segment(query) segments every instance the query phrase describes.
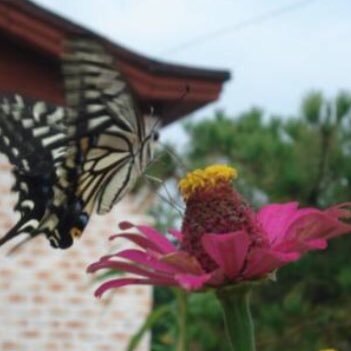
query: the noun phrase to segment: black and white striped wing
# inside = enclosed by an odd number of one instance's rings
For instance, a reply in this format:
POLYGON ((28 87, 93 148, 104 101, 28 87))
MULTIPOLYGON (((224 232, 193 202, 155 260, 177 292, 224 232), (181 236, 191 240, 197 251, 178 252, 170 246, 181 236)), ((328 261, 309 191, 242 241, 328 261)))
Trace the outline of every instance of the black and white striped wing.
POLYGON ((105 132, 98 136, 95 144, 86 154, 84 165, 79 181, 78 194, 83 200, 88 211, 92 211, 95 206, 97 211, 101 214, 109 212, 113 205, 121 199, 135 182, 137 175, 135 171, 135 162, 132 147, 129 140, 122 135, 117 131, 113 132, 109 127, 109 132, 105 132))
POLYGON ((86 139, 86 147, 82 171, 77 184, 77 193, 82 199, 89 214, 95 206, 97 212, 101 214, 109 211, 115 203, 120 200, 133 184, 139 172, 136 166, 137 156, 145 138, 145 131, 144 120, 138 111, 125 82, 116 68, 113 58, 102 47, 91 40, 75 39, 68 44, 69 54, 65 56, 64 70, 67 99, 69 106, 79 112, 78 120, 71 122, 71 133, 86 139))
POLYGON ((19 95, 0 97, 0 151, 6 155, 14 167, 13 172, 15 179, 13 190, 18 193, 18 200, 14 209, 20 213, 20 218, 16 225, 4 236, 0 240, 0 245, 22 233, 32 234, 38 226, 53 196, 53 186, 57 178, 56 170, 58 165, 63 162, 66 149, 64 145, 66 138, 64 131, 63 121, 65 110, 60 107, 53 107, 43 102, 32 102, 26 101, 19 95))

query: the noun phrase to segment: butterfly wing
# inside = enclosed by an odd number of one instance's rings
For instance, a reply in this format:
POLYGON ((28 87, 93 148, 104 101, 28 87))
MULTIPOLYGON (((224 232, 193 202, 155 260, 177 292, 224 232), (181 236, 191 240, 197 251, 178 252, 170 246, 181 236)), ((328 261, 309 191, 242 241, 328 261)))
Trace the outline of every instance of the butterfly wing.
POLYGON ((0 151, 5 153, 14 167, 15 183, 14 190, 18 191, 19 197, 15 209, 20 212, 20 220, 0 241, 0 245, 24 232, 34 236, 44 232, 54 247, 66 248, 72 244, 74 236, 81 234, 94 208, 100 213, 106 213, 125 195, 151 159, 151 135, 146 135, 144 121, 135 104, 125 82, 116 68, 114 60, 103 47, 92 40, 78 38, 69 42, 67 51, 63 60, 63 67, 68 109, 54 108, 43 102, 28 103, 19 96, 0 99, 0 151))
MULTIPOLYGON (((68 52, 63 57, 63 68, 65 84, 66 101, 69 108, 66 119, 68 143, 65 160, 58 169, 60 176, 54 186, 54 200, 47 211, 37 231, 44 232, 54 248, 66 248, 72 245, 74 237, 81 235, 94 208, 99 188, 104 180, 110 176, 110 170, 116 168, 116 161, 120 160, 121 174, 128 175, 123 172, 129 162, 131 153, 126 134, 131 134, 137 127, 134 120, 128 120, 114 119, 108 106, 108 95, 112 92, 108 83, 108 79, 114 79, 119 74, 110 67, 112 61, 100 46, 90 41, 73 40, 67 47, 68 52), (117 160, 112 157, 117 154, 117 160), (91 172, 91 166, 95 171, 91 172), (114 135, 117 130, 118 136, 114 135)), ((121 109, 127 108, 123 102, 119 102, 121 109)))
POLYGON ((18 194, 18 200, 14 209, 20 213, 20 218, 14 227, 4 236, 0 240, 0 245, 22 233, 33 235, 38 226, 53 195, 52 187, 56 180, 56 167, 63 162, 65 152, 64 141, 66 137, 63 128, 62 121, 65 113, 63 108, 51 106, 43 102, 32 102, 26 101, 19 95, 0 98, 0 151, 6 155, 14 167, 15 184, 13 188, 18 194))
POLYGON ((70 54, 65 56, 64 71, 67 100, 71 108, 79 110, 78 121, 74 121, 71 127, 72 133, 82 137, 87 136, 82 169, 77 185, 77 194, 83 201, 85 210, 90 214, 95 206, 97 212, 101 214, 108 212, 116 202, 121 199, 133 184, 139 172, 139 159, 137 155, 145 137, 145 129, 143 117, 139 113, 125 82, 116 68, 114 60, 102 47, 91 40, 83 39, 71 40, 68 46, 70 54))

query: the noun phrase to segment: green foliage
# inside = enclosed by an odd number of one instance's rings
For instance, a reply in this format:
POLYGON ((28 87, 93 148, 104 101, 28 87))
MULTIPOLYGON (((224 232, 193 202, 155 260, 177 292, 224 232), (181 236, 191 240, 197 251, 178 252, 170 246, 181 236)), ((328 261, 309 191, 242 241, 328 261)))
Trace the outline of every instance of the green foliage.
MULTIPOLYGON (((280 116, 267 117, 262 110, 255 108, 236 117, 227 116, 222 110, 212 118, 195 123, 189 123, 184 126, 191 140, 184 155, 184 160, 194 168, 217 162, 227 162, 239 169, 239 178, 235 186, 256 206, 269 202, 298 201, 302 204, 323 207, 351 199, 351 95, 345 92, 340 93, 334 100, 326 100, 320 92, 312 92, 303 100, 299 116, 290 117, 280 116)), ((253 294, 253 312, 256 328, 258 350, 263 351, 313 351, 329 347, 342 351, 351 350, 351 324, 349 314, 351 307, 351 267, 350 263, 351 237, 345 237, 331 242, 327 251, 311 253, 298 263, 289 265, 278 272, 278 281, 265 284, 253 294)), ((227 350, 221 313, 217 303, 210 293, 192 295, 189 302, 188 325, 189 349, 193 351, 227 350)), ((155 340, 161 335, 175 335, 168 329, 163 328, 161 333, 154 332, 155 340)), ((166 303, 172 299, 170 295, 156 298, 157 303, 166 303)))
POLYGON ((333 202, 345 201, 351 198, 350 178, 351 174, 351 130, 350 126, 351 118, 350 114, 351 98, 345 93, 341 93, 333 102, 325 101, 320 93, 313 93, 304 99, 301 110, 301 116, 288 118, 275 116, 265 121, 263 110, 253 109, 234 118, 226 115, 222 112, 218 112, 213 119, 209 119, 198 123, 188 123, 185 127, 191 141, 188 148, 186 157, 194 167, 224 160, 236 166, 239 170, 240 178, 237 185, 240 191, 247 195, 252 201, 257 203, 255 196, 259 192, 271 201, 285 201, 291 199, 297 199, 303 204, 324 206, 333 202))
POLYGON ((171 314, 171 310, 172 306, 171 304, 163 304, 152 311, 139 329, 133 336, 130 340, 127 349, 127 351, 135 351, 137 348, 142 339, 146 332, 147 332, 158 322, 166 316, 170 314, 171 314))
POLYGON ((229 346, 226 338, 222 314, 218 301, 212 293, 204 293, 192 294, 189 299, 188 330, 188 340, 189 350, 214 351, 212 350, 224 351, 228 350, 229 346))
POLYGON ((314 92, 306 96, 302 103, 302 113, 305 120, 309 123, 319 125, 322 114, 322 111, 324 103, 324 99, 322 94, 319 92, 314 92))

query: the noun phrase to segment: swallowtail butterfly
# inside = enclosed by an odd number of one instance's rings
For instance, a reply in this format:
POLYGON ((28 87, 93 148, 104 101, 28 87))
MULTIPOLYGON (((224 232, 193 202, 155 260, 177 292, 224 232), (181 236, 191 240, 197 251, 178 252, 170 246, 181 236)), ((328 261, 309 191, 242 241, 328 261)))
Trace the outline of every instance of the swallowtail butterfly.
POLYGON ((93 211, 102 214, 107 213, 130 189, 152 159, 153 155, 153 147, 158 135, 156 128, 146 131, 144 120, 115 64, 114 60, 103 47, 89 39, 80 38, 69 41, 63 58, 63 72, 66 96, 66 107, 54 107, 42 101, 31 102, 18 95, 0 97, 0 152, 5 153, 14 167, 15 184, 13 188, 19 195, 15 209, 21 214, 18 223, 4 236, 0 239, 0 245, 23 233, 29 234, 29 239, 44 233, 54 248, 66 248, 72 245, 74 238, 81 235, 93 211))

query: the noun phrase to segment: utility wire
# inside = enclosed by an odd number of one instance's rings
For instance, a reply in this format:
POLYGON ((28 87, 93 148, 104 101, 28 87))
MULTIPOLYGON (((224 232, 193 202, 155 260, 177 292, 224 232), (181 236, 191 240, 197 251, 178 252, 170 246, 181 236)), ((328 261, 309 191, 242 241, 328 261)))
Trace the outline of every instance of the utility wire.
POLYGON ((243 28, 255 25, 260 24, 269 20, 299 9, 308 5, 317 0, 305 0, 301 1, 295 2, 286 6, 277 8, 271 11, 255 16, 239 22, 235 24, 226 26, 219 29, 215 31, 200 35, 190 40, 160 52, 160 54, 173 54, 180 51, 183 51, 191 47, 197 46, 214 39, 220 36, 228 34, 228 33, 243 29, 243 28))

